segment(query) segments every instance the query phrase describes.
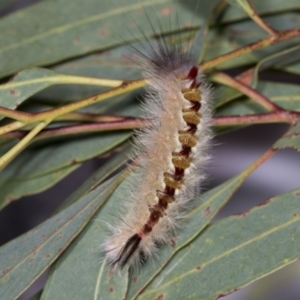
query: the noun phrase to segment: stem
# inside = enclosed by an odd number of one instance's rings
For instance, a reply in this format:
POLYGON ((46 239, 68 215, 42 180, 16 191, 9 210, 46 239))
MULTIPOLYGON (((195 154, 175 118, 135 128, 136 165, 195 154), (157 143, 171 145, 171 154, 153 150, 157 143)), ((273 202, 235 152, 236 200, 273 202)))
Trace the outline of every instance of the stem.
POLYGON ((41 78, 37 78, 16 82, 12 81, 7 83, 0 86, 0 90, 6 90, 13 89, 17 87, 24 86, 32 84, 42 83, 63 84, 71 84, 94 85, 111 87, 115 87, 119 86, 124 82, 121 80, 107 79, 101 78, 87 77, 71 75, 57 73, 57 75, 50 76, 41 78))
MULTIPOLYGON (((103 101, 111 97, 119 95, 144 86, 146 85, 146 82, 143 78, 142 80, 130 81, 123 82, 121 86, 115 88, 85 99, 56 108, 46 111, 35 113, 29 114, 31 113, 18 112, 6 108, 0 107, 0 115, 2 108, 3 115, 11 117, 15 114, 15 118, 20 120, 27 124, 23 124, 25 125, 31 124, 36 122, 41 121, 48 119, 52 119, 53 120, 61 116, 81 108, 103 101)), ((3 132, 0 126, 0 135, 10 131, 8 126, 6 129, 3 125, 3 132)), ((13 130, 17 128, 13 128, 13 130)))
POLYGON ((28 144, 41 130, 49 124, 52 120, 50 119, 51 120, 41 122, 34 127, 22 140, 1 157, 0 158, 0 171, 1 171, 19 154, 28 144))
MULTIPOLYGON (((67 126, 41 130, 32 141, 52 137, 56 137, 84 133, 102 132, 118 130, 125 130, 145 127, 149 125, 150 119, 143 119, 130 117, 116 116, 112 116, 114 119, 109 121, 77 125, 67 126)), ((294 124, 300 117, 300 113, 291 111, 278 111, 269 113, 261 114, 241 115, 223 116, 215 117, 212 121, 211 125, 220 127, 258 124, 275 123, 283 123, 294 124)), ((21 130, 18 130, 4 134, 2 138, 10 139, 15 138, 20 139, 27 135, 29 131, 21 130)), ((97 115, 90 117, 96 121, 97 115)), ((103 116, 105 118, 109 118, 111 116, 103 116)), ((102 116, 98 116, 100 119, 102 116)))
POLYGON ((129 81, 123 82, 121 86, 112 89, 88 98, 56 108, 46 111, 32 114, 26 118, 26 123, 27 125, 35 122, 42 121, 46 119, 51 119, 53 120, 61 116, 71 112, 90 105, 95 104, 102 101, 115 96, 120 95, 126 92, 142 87, 146 84, 145 80, 138 80, 134 81, 129 81))
POLYGON ((249 2, 248 0, 246 4, 244 1, 239 1, 239 3, 243 8, 252 20, 259 26, 264 30, 271 36, 276 37, 278 34, 278 32, 274 29, 261 18, 253 8, 249 2))
POLYGON ((282 108, 278 106, 272 102, 266 97, 248 85, 245 84, 240 81, 239 81, 224 73, 219 72, 210 77, 210 78, 216 82, 232 87, 246 95, 250 98, 254 100, 269 111, 282 111, 282 108))
POLYGON ((129 117, 113 115, 102 115, 90 113, 71 112, 71 113, 66 114, 59 117, 55 120, 59 121, 63 120, 64 121, 70 121, 89 122, 112 122, 121 121, 129 119, 134 119, 133 117, 129 117))
POLYGON ((48 77, 46 81, 55 82, 53 83, 60 84, 75 84, 90 85, 94 85, 110 87, 117 87, 123 84, 123 80, 108 79, 102 78, 85 77, 81 76, 65 75, 59 75, 54 78, 49 80, 48 81, 48 77))
POLYGON ((5 125, 1 127, 0 128, 0 135, 2 135, 17 129, 22 127, 26 125, 25 123, 18 121, 14 121, 16 122, 13 122, 9 124, 5 125))
POLYGON ((237 57, 247 54, 254 51, 271 45, 280 42, 296 37, 300 35, 300 26, 289 30, 285 30, 277 33, 276 37, 272 36, 270 36, 257 42, 255 42, 235 50, 203 63, 200 66, 202 70, 210 69, 216 66, 226 62, 237 57))
POLYGON ((32 114, 28 113, 19 111, 10 109, 3 107, 0 106, 0 115, 6 117, 23 122, 26 122, 30 116, 32 114))
MULTIPOLYGON (((38 121, 40 121, 48 117, 58 118, 62 115, 78 109, 101 101, 114 96, 145 86, 146 84, 145 80, 127 81, 119 81, 109 80, 104 83, 105 79, 97 79, 103 83, 112 86, 117 85, 121 83, 121 85, 115 88, 100 94, 96 96, 85 99, 57 108, 44 112, 32 114, 14 111, 6 108, 0 107, 0 114, 23 122, 29 124, 38 121)), ((300 28, 298 27, 293 29, 280 32, 277 33, 276 37, 271 36, 246 46, 240 48, 208 61, 200 64, 201 69, 204 70, 211 68, 235 58, 276 43, 296 37, 300 35, 300 28)), ((78 76, 71 76, 73 79, 78 76)), ((91 80, 94 78, 90 78, 87 80, 91 80)))
POLYGON ((276 111, 278 112, 274 112, 262 114, 255 114, 239 116, 240 115, 226 116, 222 116, 214 118, 212 122, 212 126, 226 126, 249 125, 254 124, 277 123, 286 123, 293 124, 297 121, 300 116, 300 113, 296 112, 280 111, 276 111))
MULTIPOLYGON (((149 124, 149 120, 136 119, 132 118, 127 120, 117 122, 97 123, 77 125, 60 127, 56 128, 46 129, 40 132, 36 136, 32 141, 34 141, 46 138, 77 134, 84 133, 103 132, 117 130, 125 130, 145 127, 149 124)), ((17 130, 19 131, 10 132, 3 136, 3 138, 11 139, 12 138, 16 138, 20 139, 27 135, 27 131, 23 130, 17 130)))

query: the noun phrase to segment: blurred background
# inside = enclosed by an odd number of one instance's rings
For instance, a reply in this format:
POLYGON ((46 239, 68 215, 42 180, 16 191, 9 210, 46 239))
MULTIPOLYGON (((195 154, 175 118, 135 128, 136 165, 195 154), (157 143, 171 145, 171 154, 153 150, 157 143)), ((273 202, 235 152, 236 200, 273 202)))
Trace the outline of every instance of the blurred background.
MULTIPOLYGON (((215 137, 212 152, 213 159, 208 169, 208 178, 203 189, 209 189, 218 185, 242 171, 272 145, 287 129, 287 125, 256 125, 215 137)), ((94 159, 87 162, 53 187, 42 193, 24 198, 12 203, 0 212, 0 245, 5 243, 36 226, 51 216, 55 210, 88 176, 102 165, 103 161, 98 159, 94 159)), ((279 151, 250 176, 215 219, 220 219, 229 215, 241 213, 273 196, 286 192, 299 187, 300 169, 300 153, 290 149, 279 151)), ((279 299, 292 300, 300 299, 300 266, 297 262, 282 269, 267 277, 223 298, 227 300, 242 300, 246 299, 269 300, 279 299)), ((20 8, 28 6, 40 0, 11 0, 9 5, 0 12, 0 18, 20 8)), ((45 273, 19 300, 27 300, 42 288, 45 278, 45 273)), ((285 76, 285 81, 300 83, 298 76, 285 76)), ((266 78, 276 81, 280 75, 263 73, 266 78)))

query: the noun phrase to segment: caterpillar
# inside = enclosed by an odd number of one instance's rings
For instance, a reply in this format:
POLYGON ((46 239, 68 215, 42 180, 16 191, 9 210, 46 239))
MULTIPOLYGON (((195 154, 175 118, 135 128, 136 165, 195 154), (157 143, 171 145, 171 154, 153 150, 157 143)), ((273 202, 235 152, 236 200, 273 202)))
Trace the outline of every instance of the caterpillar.
POLYGON ((210 89, 204 78, 195 58, 181 45, 169 45, 161 35, 157 42, 151 45, 147 54, 142 54, 144 60, 142 64, 144 77, 148 84, 143 106, 143 117, 151 120, 149 126, 136 132, 134 141, 136 154, 141 162, 139 166, 128 185, 128 193, 120 199, 122 207, 118 221, 110 225, 111 233, 104 243, 103 248, 108 261, 113 269, 121 269, 127 266, 135 269, 143 260, 157 255, 158 245, 166 243, 171 233, 178 228, 180 223, 197 192, 199 186, 205 177, 204 167, 209 159, 208 150, 212 134, 209 126, 211 117, 210 98, 210 89))

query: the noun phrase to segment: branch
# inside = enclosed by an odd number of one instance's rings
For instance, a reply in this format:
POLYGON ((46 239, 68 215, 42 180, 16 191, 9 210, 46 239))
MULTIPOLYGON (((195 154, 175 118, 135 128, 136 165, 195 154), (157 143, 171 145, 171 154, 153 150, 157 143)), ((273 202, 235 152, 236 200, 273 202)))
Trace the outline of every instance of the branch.
POLYGON ((259 15, 254 9, 251 5, 248 0, 244 1, 238 1, 245 11, 254 22, 270 35, 270 36, 275 37, 278 35, 278 32, 274 29, 262 19, 259 15))
MULTIPOLYGON (((96 123, 76 125, 66 126, 48 129, 45 129, 38 133, 32 141, 34 141, 51 137, 57 137, 85 133, 105 132, 109 131, 120 130, 126 130, 140 128, 145 127, 149 124, 149 120, 142 119, 136 118, 128 118, 121 121, 96 123)), ((15 138, 20 139, 27 135, 29 131, 23 130, 17 130, 3 135, 3 138, 10 139, 15 138)))
POLYGON ((1 171, 19 154, 29 143, 41 130, 49 124, 52 120, 47 120, 49 121, 45 121, 41 122, 35 127, 18 143, 13 147, 6 153, 0 157, 0 171, 1 171))
POLYGON ((236 89, 237 90, 246 95, 250 98, 254 100, 259 104, 266 109, 270 111, 282 111, 283 109, 271 101, 266 97, 248 85, 224 73, 220 72, 221 73, 216 73, 210 77, 210 78, 216 82, 217 82, 236 89))
POLYGON ((249 125, 255 124, 278 123, 284 123, 295 124, 300 117, 300 112, 284 111, 278 111, 274 112, 262 114, 241 115, 223 116, 217 117, 213 119, 212 124, 214 126, 228 126, 249 125))
POLYGON ((270 36, 257 42, 255 42, 225 54, 218 57, 210 60, 201 64, 200 65, 200 69, 205 70, 210 69, 216 66, 226 62, 237 57, 247 54, 256 50, 264 48, 274 44, 277 43, 290 39, 294 38, 300 35, 300 26, 289 30, 285 30, 277 33, 276 37, 272 36, 270 36))

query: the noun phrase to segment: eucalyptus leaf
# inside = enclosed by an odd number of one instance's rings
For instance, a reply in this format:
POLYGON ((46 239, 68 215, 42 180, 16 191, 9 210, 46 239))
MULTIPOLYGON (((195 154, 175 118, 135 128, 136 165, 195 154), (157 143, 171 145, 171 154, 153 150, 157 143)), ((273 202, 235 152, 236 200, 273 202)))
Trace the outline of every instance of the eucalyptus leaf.
MULTIPOLYGON (((276 53, 266 57, 259 61, 253 70, 247 74, 247 84, 253 88, 257 87, 259 80, 259 73, 267 69, 272 68, 287 70, 291 66, 291 62, 299 60, 300 46, 298 45, 289 49, 285 49, 276 53)), ((222 106, 242 96, 242 93, 239 91, 230 87, 225 86, 221 86, 216 89, 215 93, 216 97, 215 106, 217 108, 222 106)), ((271 84, 269 81, 268 85, 273 87, 267 90, 271 92, 274 92, 272 88, 276 86, 276 93, 272 95, 272 100, 277 102, 280 106, 283 102, 283 105, 287 104, 286 108, 291 110, 289 105, 296 97, 294 95, 290 102, 287 96, 282 101, 274 96, 278 95, 283 95, 287 88, 295 89, 296 88, 289 84, 279 83, 280 82, 271 84)), ((258 88, 260 92, 265 93, 264 88, 262 88, 260 83, 258 88)), ((293 108, 292 109, 298 109, 298 107, 292 104, 293 108)))
MULTIPOLYGON (((112 149, 128 139, 131 135, 130 130, 123 131, 85 135, 80 135, 57 139, 52 139, 45 141, 38 141, 34 143, 20 154, 11 164, 0 173, 0 187, 3 191, 0 195, 0 205, 2 207, 11 201, 27 194, 28 189, 31 195, 46 189, 54 184, 57 177, 54 173, 60 170, 74 165, 78 166, 83 162, 94 157, 101 155, 112 149), (34 182, 34 179, 38 180, 42 176, 50 174, 51 172, 51 176, 44 177, 43 185, 34 182), (13 186, 22 180, 22 184, 15 191, 13 186), (25 186, 30 180, 30 186, 25 186)), ((124 98, 116 98, 111 101, 106 101, 98 105, 98 112, 106 114, 120 114, 132 116, 139 116, 138 102, 130 95, 124 98)), ((0 149, 3 153, 7 151, 7 145, 5 144, 0 149)))
POLYGON ((248 0, 226 0, 226 2, 230 4, 232 6, 239 9, 243 9, 248 15, 251 9, 250 5, 248 0))
POLYGON ((1 190, 0 201, 1 207, 3 207, 13 200, 29 194, 33 194, 44 190, 55 184, 57 180, 63 178, 82 163, 87 160, 105 153, 117 146, 129 138, 131 134, 130 132, 123 132, 113 132, 105 134, 91 135, 86 137, 82 136, 76 138, 66 139, 51 143, 33 145, 21 153, 5 170, 0 173, 0 186, 1 190))
POLYGON ((294 63, 289 65, 284 68, 285 71, 291 72, 297 74, 297 75, 300 74, 300 62, 296 62, 298 63, 294 63))
POLYGON ((112 174, 118 170, 122 166, 126 165, 128 158, 132 152, 132 146, 130 143, 126 143, 115 149, 116 154, 109 158, 101 168, 93 173, 87 180, 82 183, 80 187, 66 199, 59 209, 61 210, 73 203, 78 199, 89 192, 93 190, 96 186, 100 185, 103 181, 112 176, 112 174))
MULTIPOLYGON (((300 110, 300 89, 299 85, 287 83, 264 81, 260 80, 258 84, 257 90, 273 102, 285 109, 289 110, 298 111, 300 110)), ((217 116, 222 115, 245 115, 263 113, 268 112, 253 100, 244 96, 239 99, 241 101, 229 101, 227 104, 222 102, 218 104, 223 106, 219 107, 216 113, 217 116)))
POLYGON ((275 143, 274 148, 278 149, 291 148, 292 148, 298 151, 299 153, 300 149, 300 121, 298 121, 295 125, 291 126, 289 130, 285 133, 283 137, 282 137, 275 143))
MULTIPOLYGON (((14 109, 19 106, 22 102, 38 92, 50 86, 55 85, 69 83, 70 81, 69 76, 55 72, 51 70, 40 68, 35 68, 33 69, 25 70, 16 75, 13 79, 7 83, 0 86, 0 106, 11 109, 14 109)), ((0 116, 1 120, 4 116, 0 116)), ((99 93, 99 87, 98 90, 99 93)))
POLYGON ((296 84, 283 83, 275 82, 264 81, 260 81, 257 88, 263 95, 265 95, 273 102, 285 109, 288 110, 300 111, 300 86, 296 84))
POLYGON ((127 292, 127 299, 132 299, 134 294, 144 288, 153 277, 163 269, 165 265, 176 252, 196 236, 215 215, 247 177, 248 172, 244 172, 229 181, 210 191, 204 194, 194 201, 198 204, 187 217, 183 222, 183 226, 178 235, 171 238, 169 244, 164 246, 160 249, 159 262, 155 261, 150 261, 142 266, 140 274, 131 279, 128 292, 127 272, 123 271, 121 277, 117 274, 112 275, 100 249, 101 244, 107 235, 106 223, 112 223, 124 191, 127 189, 127 182, 124 182, 115 192, 96 215, 77 239, 75 243, 72 244, 51 269, 49 279, 43 293, 42 300, 51 299, 70 299, 78 297, 81 299, 108 299, 106 298, 119 299, 123 298, 127 292), (67 274, 80 274, 83 276, 67 276, 67 274))
POLYGON ((263 205, 255 208, 238 216, 229 217, 211 226, 196 239, 180 251, 169 263, 166 267, 138 299, 157 299, 161 298, 165 300, 172 299, 217 299, 246 285, 261 277, 273 272, 298 259, 300 252, 300 208, 299 203, 300 189, 274 197, 263 205))
POLYGON ((105 201, 118 183, 115 178, 113 178, 92 191, 83 198, 29 232, 23 235, 0 248, 0 254, 1 258, 0 265, 0 293, 1 299, 14 299, 24 291, 66 248, 84 227, 88 221, 105 201))
POLYGON ((2 208, 17 199, 21 197, 35 194, 43 191, 52 186, 64 178, 69 174, 79 167, 82 164, 74 164, 54 171, 46 174, 31 178, 21 178, 16 180, 12 179, 8 179, 0 182, 1 191, 0 202, 0 207, 2 208))
MULTIPOLYGON (((300 254, 300 189, 273 198, 262 205, 236 216, 232 216, 215 223, 211 221, 251 173, 271 152, 267 153, 240 174, 195 198, 185 217, 180 220, 182 227, 171 233, 166 243, 159 245, 158 255, 142 263, 139 270, 133 271, 125 268, 119 272, 114 272, 107 262, 102 247, 109 233, 107 227, 120 219, 118 213, 128 189, 126 173, 112 177, 124 164, 131 149, 126 141, 131 137, 131 131, 119 131, 74 135, 34 140, 0 175, 0 208, 23 196, 40 192, 52 186, 87 160, 107 154, 108 161, 76 190, 59 208, 51 218, 36 228, 0 248, 0 299, 15 299, 25 290, 50 266, 47 284, 35 299, 146 299, 217 299, 281 268, 297 259, 300 254)), ((0 78, 19 72, 16 76, 0 86, 0 106, 32 113, 50 109, 99 93, 109 88, 91 84, 83 77, 129 80, 141 78, 140 60, 151 50, 153 40, 163 33, 163 42, 174 44, 180 42, 183 49, 190 49, 190 38, 197 32, 192 53, 207 61, 247 45, 249 52, 206 71, 208 76, 225 68, 246 67, 248 72, 240 79, 284 109, 299 112, 299 87, 295 84, 264 81, 258 76, 265 69, 277 69, 299 73, 299 37, 282 41, 254 51, 250 44, 267 38, 268 34, 252 20, 252 8, 264 21, 281 34, 283 30, 300 27, 299 0, 282 1, 238 0, 219 1, 215 0, 184 1, 168 0, 123 0, 119 1, 73 0, 67 6, 64 0, 45 0, 10 14, 0 20, 0 78), (74 75, 81 76, 81 81, 76 81, 74 75), (214 8, 217 14, 209 16, 214 8)), ((217 82, 214 92, 216 116, 245 115, 267 113, 266 109, 237 90, 219 86, 217 82)), ((141 94, 139 89, 83 108, 79 112, 138 117, 140 113, 136 99, 141 94)), ((292 148, 300 151, 300 124, 299 120, 274 144, 273 149, 292 148)), ((0 141, 0 155, 5 153, 20 141, 7 133, 0 141)), ((66 126, 72 122, 60 119, 47 128, 66 126)), ((0 5, 0 10, 9 3, 4 0, 0 5)), ((8 123, 0 115, 1 125, 8 123)), ((21 129, 31 130, 32 124, 21 129)), ((226 131, 229 127, 223 126, 220 130, 226 131)))
POLYGON ((283 70, 292 63, 294 63, 300 59, 300 46, 296 45, 295 47, 288 48, 271 55, 261 60, 257 65, 254 70, 253 75, 253 79, 252 86, 256 88, 259 78, 259 72, 270 68, 283 69, 283 70))
MULTIPOLYGON (((151 25, 145 21, 147 15, 155 19, 157 14, 160 20, 161 26, 165 30, 171 30, 169 21, 172 13, 175 21, 177 12, 180 11, 179 23, 171 24, 176 29, 180 28, 194 17, 194 3, 186 3, 176 10, 169 11, 169 0, 143 0, 128 0, 120 2, 109 1, 87 0, 82 6, 82 1, 75 0, 66 5, 64 0, 47 0, 32 6, 23 11, 14 13, 0 21, 0 57, 1 71, 0 76, 4 76, 29 67, 45 65, 98 50, 102 50, 114 46, 124 40, 133 39, 133 37, 141 37, 141 31, 135 24, 143 24, 143 33, 148 36, 153 34, 151 25)), ((210 10, 210 1, 206 1, 207 5, 203 5, 201 11, 195 19, 195 25, 200 25, 206 14, 206 10, 210 10)))

